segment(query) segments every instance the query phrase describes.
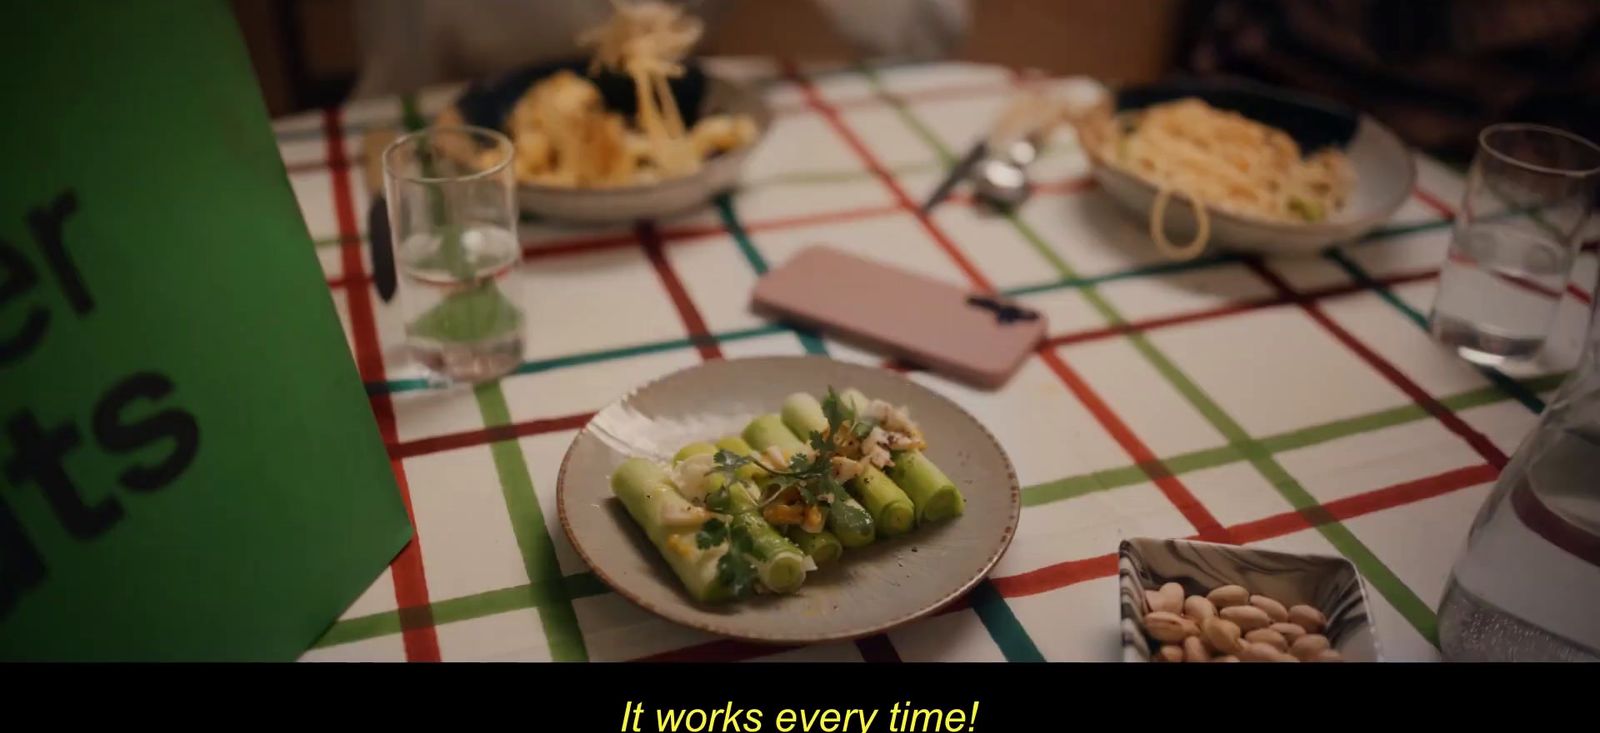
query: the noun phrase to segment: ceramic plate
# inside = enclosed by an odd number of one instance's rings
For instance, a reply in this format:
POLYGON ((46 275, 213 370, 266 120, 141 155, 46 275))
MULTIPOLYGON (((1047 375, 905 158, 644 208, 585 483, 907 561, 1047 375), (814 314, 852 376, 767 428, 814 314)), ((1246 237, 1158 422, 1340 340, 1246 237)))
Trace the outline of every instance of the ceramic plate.
MULTIPOLYGON (((689 63, 683 76, 670 82, 670 88, 688 126, 710 114, 747 114, 755 121, 759 135, 750 145, 710 158, 692 175, 649 184, 599 188, 575 188, 519 183, 516 196, 523 211, 547 220, 580 224, 632 223, 636 220, 662 218, 699 208, 737 184, 745 160, 765 137, 772 115, 759 91, 706 74, 697 64, 689 63)), ((466 89, 454 103, 466 123, 504 131, 507 118, 525 92, 540 80, 564 70, 587 76, 587 61, 570 61, 522 69, 506 75, 480 81, 466 89)), ((631 79, 603 73, 590 78, 602 94, 606 108, 633 120, 637 108, 631 79)))
MULTIPOLYGON (((1306 153, 1329 145, 1344 150, 1358 179, 1345 207, 1327 221, 1314 223, 1281 222, 1235 214, 1207 206, 1214 246, 1265 254, 1312 255, 1329 246, 1361 237, 1389 220, 1411 195, 1416 179, 1415 161, 1410 151, 1395 133, 1370 116, 1360 114, 1328 101, 1261 85, 1230 81, 1178 81, 1119 90, 1116 95, 1116 112, 1123 113, 1184 97, 1197 97, 1217 108, 1234 111, 1250 119, 1285 130, 1306 153)), ((1157 194, 1157 187, 1090 152, 1094 176, 1101 187, 1126 208, 1146 222, 1157 194)), ((1165 225, 1173 242, 1187 242, 1196 226, 1188 198, 1176 193, 1167 208, 1165 225)))
POLYGON ((987 429, 954 403, 894 373, 817 357, 775 357, 707 362, 644 385, 599 412, 571 444, 558 475, 557 498, 561 522, 573 546, 601 580, 634 603, 675 622, 723 636, 764 643, 799 644, 845 640, 875 634, 931 613, 965 593, 986 576, 1011 542, 1020 514, 1020 488, 1010 460, 987 429), (809 575, 801 589, 793 595, 760 596, 723 607, 699 606, 688 596, 659 554, 610 491, 611 472, 630 454, 666 461, 684 444, 738 433, 756 415, 778 411, 784 398, 795 392, 824 393, 830 385, 839 391, 853 386, 870 396, 905 406, 924 431, 929 445, 926 453, 956 484, 967 500, 964 516, 845 553, 839 562, 809 575))
POLYGON ((1138 538, 1123 541, 1119 554, 1120 605, 1124 662, 1150 661, 1154 642, 1144 632, 1142 619, 1150 611, 1143 590, 1156 590, 1169 581, 1183 585, 1186 595, 1203 595, 1220 586, 1234 584, 1281 601, 1287 606, 1306 604, 1321 610, 1328 619, 1326 634, 1332 647, 1349 662, 1373 662, 1381 659, 1361 578, 1352 563, 1341 557, 1310 554, 1298 554, 1197 541, 1138 538))

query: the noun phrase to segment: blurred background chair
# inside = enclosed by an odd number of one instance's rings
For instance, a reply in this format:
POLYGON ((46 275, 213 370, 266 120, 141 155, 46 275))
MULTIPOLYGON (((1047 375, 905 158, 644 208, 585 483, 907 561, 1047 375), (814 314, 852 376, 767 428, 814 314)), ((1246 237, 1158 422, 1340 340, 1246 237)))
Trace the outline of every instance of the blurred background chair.
MULTIPOLYGON (((1055 73, 1085 73, 1109 80, 1140 81, 1157 78, 1170 69, 1176 57, 1182 0, 971 0, 972 14, 966 36, 951 58, 1041 69, 1055 73)), ((361 54, 353 15, 357 0, 232 0, 250 48, 269 108, 277 115, 338 103, 350 93, 358 79, 361 54)), ((729 3, 726 14, 709 29, 703 51, 714 54, 786 57, 801 61, 850 60, 855 50, 811 0, 750 0, 729 3)))
MULTIPOLYGON (((1149 81, 1174 72, 1247 77, 1318 93, 1373 113, 1418 147, 1459 162, 1470 156, 1478 129, 1497 120, 1543 122, 1600 140, 1600 3, 1593 0, 1300 0, 1292 3, 1258 0, 972 0, 965 36, 954 47, 949 58, 1038 69, 1055 74, 1087 74, 1111 83, 1149 81)), ((233 0, 270 110, 277 115, 340 103, 349 95, 359 79, 361 59, 355 11, 361 0, 233 0)), ((729 0, 709 29, 701 50, 710 54, 776 56, 802 61, 853 61, 859 46, 840 33, 814 0, 729 0)))

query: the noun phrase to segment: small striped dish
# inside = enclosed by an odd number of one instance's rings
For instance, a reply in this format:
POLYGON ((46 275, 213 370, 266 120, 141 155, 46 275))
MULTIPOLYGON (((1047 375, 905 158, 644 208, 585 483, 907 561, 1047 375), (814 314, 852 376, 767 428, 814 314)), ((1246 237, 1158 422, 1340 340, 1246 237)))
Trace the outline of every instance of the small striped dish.
POLYGON ((1183 585, 1186 595, 1203 595, 1220 586, 1234 584, 1278 600, 1289 606, 1306 603, 1322 611, 1328 618, 1326 637, 1347 662, 1381 662, 1377 641, 1362 582, 1353 564, 1340 557, 1279 552, 1246 547, 1186 540, 1135 538, 1122 541, 1119 550, 1119 578, 1123 661, 1149 662, 1155 643, 1143 629, 1143 619, 1149 610, 1144 590, 1156 590, 1169 581, 1183 585))

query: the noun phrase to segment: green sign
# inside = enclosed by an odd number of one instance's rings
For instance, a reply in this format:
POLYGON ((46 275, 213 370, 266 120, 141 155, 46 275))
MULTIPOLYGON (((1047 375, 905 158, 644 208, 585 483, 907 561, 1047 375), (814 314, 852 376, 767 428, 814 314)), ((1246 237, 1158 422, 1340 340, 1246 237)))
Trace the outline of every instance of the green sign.
POLYGON ((8 7, 0 78, 6 101, 0 182, 0 659, 296 659, 372 582, 412 535, 389 462, 284 170, 238 28, 223 0, 167 0, 157 3, 54 1, 8 7))

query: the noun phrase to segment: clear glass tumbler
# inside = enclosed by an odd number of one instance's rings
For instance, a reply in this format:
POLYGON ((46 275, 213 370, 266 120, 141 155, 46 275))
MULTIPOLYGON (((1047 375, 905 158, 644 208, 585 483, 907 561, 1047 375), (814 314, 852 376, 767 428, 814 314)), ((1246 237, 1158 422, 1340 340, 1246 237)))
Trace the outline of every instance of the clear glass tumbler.
POLYGON ((1468 174, 1465 193, 1445 262, 1442 266, 1430 320, 1432 335, 1471 362, 1490 365, 1533 358, 1542 349, 1567 283, 1585 225, 1594 208, 1596 183, 1600 178, 1600 146, 1574 134, 1554 128, 1528 124, 1502 124, 1485 128, 1468 174))
POLYGON ((434 127, 397 139, 384 153, 386 196, 399 279, 398 293, 410 350, 437 383, 474 383, 493 380, 517 368, 523 357, 523 312, 517 289, 521 250, 517 234, 517 208, 514 202, 513 145, 505 135, 489 129, 469 127, 434 127))

